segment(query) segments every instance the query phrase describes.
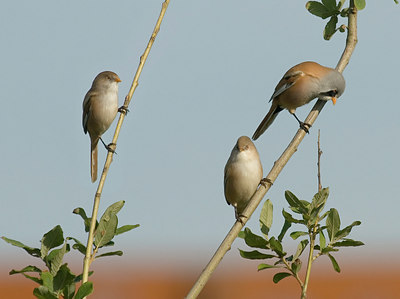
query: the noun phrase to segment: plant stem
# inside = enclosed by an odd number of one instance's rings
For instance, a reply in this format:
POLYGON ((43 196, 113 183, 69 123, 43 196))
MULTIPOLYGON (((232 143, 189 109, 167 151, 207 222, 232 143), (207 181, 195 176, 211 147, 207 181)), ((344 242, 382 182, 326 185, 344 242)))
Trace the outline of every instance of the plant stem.
MULTIPOLYGON (((86 250, 84 261, 83 270, 82 284, 88 281, 89 266, 94 258, 95 251, 92 255, 92 253, 94 234, 96 223, 100 200, 106 177, 112 161, 113 152, 109 151, 106 160, 96 193, 93 208, 86 250)), ((170 0, 166 0, 162 5, 162 8, 154 29, 146 48, 143 54, 140 58, 140 62, 128 94, 125 98, 124 104, 123 106, 127 109, 135 90, 138 85, 138 81, 144 65, 146 61, 151 48, 160 29, 160 26, 164 16, 170 0)), ((126 113, 120 113, 120 116, 115 131, 112 143, 116 145, 120 130, 126 113)))
POLYGON ((312 263, 314 259, 313 260, 313 256, 315 241, 316 237, 317 223, 315 223, 312 229, 311 233, 309 233, 310 241, 310 249, 308 258, 306 274, 303 287, 302 286, 302 290, 301 299, 303 299, 307 298, 306 294, 309 280, 311 269, 312 263))
POLYGON ((318 152, 317 169, 318 187, 318 191, 319 193, 322 189, 321 176, 320 167, 320 163, 322 152, 320 146, 320 130, 318 130, 318 140, 317 144, 318 148, 318 152))
MULTIPOLYGON (((299 129, 288 146, 276 162, 265 179, 270 183, 263 183, 251 199, 248 205, 242 214, 244 219, 243 223, 237 222, 235 223, 207 265, 204 269, 187 295, 186 298, 197 298, 212 274, 228 250, 242 228, 253 213, 278 176, 289 160, 297 150, 298 147, 304 138, 306 133, 303 129, 299 129)), ((354 5, 354 0, 350 0, 350 11, 348 21, 348 33, 346 41, 346 45, 341 57, 336 67, 339 72, 343 72, 348 63, 357 43, 357 11, 354 5)), ((305 120, 306 123, 311 125, 313 124, 326 103, 326 101, 318 100, 305 120)))
POLYGON ((303 283, 298 275, 298 273, 295 273, 291 268, 289 264, 284 257, 282 258, 281 259, 286 266, 286 267, 293 275, 298 282, 301 288, 303 289, 303 283))

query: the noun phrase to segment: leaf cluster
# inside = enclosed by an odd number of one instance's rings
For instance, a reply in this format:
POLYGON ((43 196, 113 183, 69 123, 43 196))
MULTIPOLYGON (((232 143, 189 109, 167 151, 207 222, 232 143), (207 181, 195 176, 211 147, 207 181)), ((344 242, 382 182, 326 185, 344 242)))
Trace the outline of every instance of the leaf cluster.
POLYGON ((262 236, 255 234, 247 227, 239 233, 239 237, 243 238, 245 242, 248 246, 257 249, 250 251, 239 250, 242 257, 247 259, 272 260, 272 262, 258 264, 258 270, 277 268, 284 269, 286 272, 280 272, 274 275, 273 280, 276 283, 286 277, 293 276, 302 284, 298 274, 302 266, 301 256, 309 244, 314 244, 313 248, 317 253, 312 257, 312 261, 322 255, 327 255, 330 259, 335 271, 340 272, 340 268, 332 253, 339 251, 339 247, 351 247, 364 245, 362 242, 347 238, 353 227, 361 224, 361 221, 355 221, 342 229, 338 210, 332 208, 324 213, 322 213, 329 195, 329 189, 325 188, 314 195, 311 202, 299 199, 290 191, 285 191, 285 198, 288 203, 290 208, 290 212, 283 209, 282 214, 285 220, 284 224, 278 237, 268 236, 272 223, 273 211, 273 206, 269 199, 264 204, 259 219, 262 236), (292 225, 302 225, 305 229, 291 232, 290 237, 294 240, 300 240, 295 253, 290 255, 284 250, 282 242, 287 232, 292 225), (318 235, 318 244, 315 242, 318 235), (325 225, 320 224, 325 220, 325 225))
MULTIPOLYGON (((349 12, 349 7, 342 8, 346 0, 339 0, 338 2, 335 0, 321 0, 321 2, 315 1, 308 1, 306 4, 306 9, 312 14, 323 19, 329 18, 329 20, 325 26, 323 33, 324 40, 330 40, 333 35, 338 31, 343 32, 345 31, 346 26, 343 24, 338 27, 337 26, 339 16, 347 19, 349 12)), ((365 0, 354 0, 354 4, 357 9, 360 10, 364 9, 366 4, 365 0)))
MULTIPOLYGON (((72 273, 67 263, 63 262, 64 257, 70 250, 70 244, 67 242, 73 240, 72 248, 81 252, 84 256, 86 252, 86 247, 78 239, 71 237, 64 238, 63 230, 59 224, 42 236, 40 248, 34 248, 26 245, 21 242, 3 236, 2 239, 11 245, 22 248, 30 255, 40 259, 44 262, 46 269, 43 270, 35 266, 29 265, 20 270, 11 270, 9 274, 21 274, 27 278, 39 284, 39 287, 35 288, 33 293, 37 298, 46 299, 55 299, 61 296, 66 299, 79 299, 85 297, 93 292, 93 284, 90 282, 86 282, 76 289, 76 284, 82 281, 82 275, 76 275, 72 273)), ((131 230, 140 225, 127 225, 117 228, 118 220, 116 215, 123 206, 124 202, 120 201, 108 207, 97 224, 96 229, 95 238, 93 243, 96 253, 99 248, 115 245, 112 240, 114 236, 131 230)), ((91 219, 87 217, 83 208, 77 208, 72 212, 81 216, 84 222, 86 232, 91 219)), ((101 257, 115 255, 121 256, 123 251, 113 251, 104 253, 95 257, 101 257)))

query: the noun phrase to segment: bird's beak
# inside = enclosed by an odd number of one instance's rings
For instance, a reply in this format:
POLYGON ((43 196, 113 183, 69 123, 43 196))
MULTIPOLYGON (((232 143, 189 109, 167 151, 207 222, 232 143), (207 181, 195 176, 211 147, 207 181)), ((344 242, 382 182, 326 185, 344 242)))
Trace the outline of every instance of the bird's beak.
POLYGON ((332 97, 332 101, 335 106, 337 99, 336 97, 332 97))
POLYGON ((122 80, 117 76, 115 80, 117 83, 122 82, 122 80))
POLYGON ((239 151, 241 152, 245 151, 250 147, 248 145, 244 145, 246 146, 239 147, 239 151))

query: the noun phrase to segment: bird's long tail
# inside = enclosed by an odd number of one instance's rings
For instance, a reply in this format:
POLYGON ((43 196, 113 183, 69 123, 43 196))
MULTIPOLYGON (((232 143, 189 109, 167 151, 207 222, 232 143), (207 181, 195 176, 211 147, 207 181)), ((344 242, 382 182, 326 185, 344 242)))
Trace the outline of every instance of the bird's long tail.
POLYGON ((98 146, 97 148, 98 141, 99 139, 97 138, 96 140, 92 140, 91 145, 91 178, 92 182, 95 182, 97 180, 98 166, 98 146))
POLYGON ((273 101, 271 107, 269 111, 260 124, 256 130, 252 137, 253 140, 257 140, 267 129, 273 122, 280 111, 284 110, 283 109, 273 101))

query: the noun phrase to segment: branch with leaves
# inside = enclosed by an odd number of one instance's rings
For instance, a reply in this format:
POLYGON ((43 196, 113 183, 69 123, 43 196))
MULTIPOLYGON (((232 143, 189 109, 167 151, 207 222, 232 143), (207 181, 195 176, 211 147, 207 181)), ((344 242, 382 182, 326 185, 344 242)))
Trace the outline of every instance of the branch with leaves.
MULTIPOLYGON (((215 253, 194 284, 188 294, 186 298, 196 298, 199 294, 226 253, 230 249, 233 242, 239 233, 253 213, 278 176, 289 160, 297 150, 306 133, 303 129, 299 129, 285 150, 276 162, 256 192, 250 200, 242 215, 242 221, 236 221, 218 248, 215 253)), ((348 63, 357 43, 357 9, 354 4, 354 0, 350 0, 347 17, 348 21, 346 45, 338 64, 336 68, 339 72, 343 72, 348 63)), ((305 123, 313 125, 320 112, 326 103, 326 101, 318 100, 307 117, 305 123)), ((323 0, 323 3, 331 2, 333 0, 323 0)))
POLYGON ((257 250, 249 251, 239 250, 242 257, 248 259, 254 259, 273 260, 273 263, 261 263, 258 267, 258 271, 274 268, 286 270, 285 271, 276 273, 273 278, 273 282, 277 283, 287 277, 293 276, 299 284, 302 290, 302 298, 306 298, 306 293, 310 275, 311 265, 317 258, 323 255, 327 255, 331 261, 335 271, 340 272, 340 268, 332 253, 339 251, 339 247, 354 247, 363 245, 362 241, 358 241, 347 238, 353 227, 362 224, 359 220, 341 229, 339 213, 334 207, 322 214, 324 208, 329 195, 329 189, 325 188, 314 195, 311 202, 298 199, 294 194, 289 191, 285 191, 285 198, 292 212, 301 216, 301 219, 296 218, 290 213, 283 209, 282 214, 285 220, 284 224, 278 237, 269 237, 268 234, 272 225, 273 211, 273 206, 269 199, 264 204, 259 219, 261 232, 263 233, 263 237, 255 234, 247 227, 239 235, 249 247, 270 251, 268 253, 264 253, 257 250), (299 225, 305 226, 305 230, 297 230, 290 233, 290 237, 294 240, 307 236, 308 238, 300 240, 295 253, 290 255, 283 249, 282 241, 286 233, 292 225, 299 225), (307 261, 307 268, 304 280, 302 280, 299 275, 302 265, 301 256, 308 245, 310 246, 309 255, 307 261), (313 255, 315 249, 318 253, 313 255), (325 219, 325 225, 321 224, 325 219), (325 237, 328 236, 328 243, 325 237))
MULTIPOLYGON (((22 248, 31 256, 41 259, 44 263, 47 269, 43 270, 35 266, 29 265, 20 270, 13 270, 8 274, 21 274, 27 278, 39 284, 39 286, 33 290, 33 294, 38 298, 55 299, 62 297, 66 299, 80 299, 85 297, 93 292, 93 286, 92 282, 83 283, 76 291, 76 284, 82 280, 82 275, 73 274, 68 266, 64 261, 65 255, 69 252, 71 247, 68 241, 74 241, 72 248, 85 255, 87 249, 77 238, 71 237, 64 238, 62 227, 58 225, 42 236, 40 249, 28 246, 18 241, 4 237, 1 238, 11 245, 22 248)), ((113 240, 115 236, 131 230, 140 225, 125 225, 117 228, 118 220, 117 214, 124 205, 124 201, 120 201, 113 204, 107 208, 96 227, 94 243, 95 253, 105 247, 115 246, 113 240)), ((90 218, 87 218, 85 211, 81 208, 77 208, 72 212, 81 216, 84 222, 85 231, 89 231, 90 218)), ((109 256, 122 256, 123 252, 119 251, 110 251, 94 256, 97 258, 109 256)), ((88 273, 90 276, 93 272, 88 273)))
POLYGON ((93 260, 96 253, 95 251, 96 247, 92 248, 93 241, 95 237, 95 233, 97 217, 100 201, 100 199, 104 185, 116 146, 120 131, 131 100, 134 92, 136 89, 143 68, 153 44, 158 33, 167 8, 170 0, 165 0, 162 6, 162 8, 151 36, 146 48, 143 54, 140 58, 140 62, 135 75, 130 89, 125 99, 120 115, 112 141, 114 151, 109 151, 105 163, 98 187, 95 194, 92 215, 90 223, 89 233, 87 243, 85 256, 83 266, 83 284, 88 280, 89 267, 93 260))

